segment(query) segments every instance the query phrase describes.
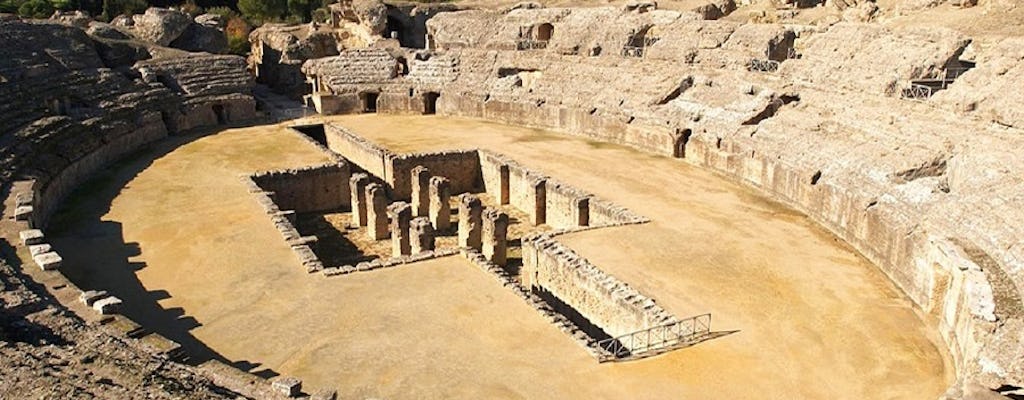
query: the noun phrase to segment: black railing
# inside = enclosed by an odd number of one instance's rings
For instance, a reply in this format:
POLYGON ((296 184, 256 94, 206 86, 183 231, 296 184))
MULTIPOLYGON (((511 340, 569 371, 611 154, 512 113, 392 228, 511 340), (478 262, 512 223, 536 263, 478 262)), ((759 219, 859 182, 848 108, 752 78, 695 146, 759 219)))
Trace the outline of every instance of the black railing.
POLYGON ((710 336, 711 314, 702 314, 682 320, 649 328, 617 337, 599 341, 597 345, 604 353, 600 361, 607 361, 640 358, 657 354, 663 351, 700 342, 710 336))

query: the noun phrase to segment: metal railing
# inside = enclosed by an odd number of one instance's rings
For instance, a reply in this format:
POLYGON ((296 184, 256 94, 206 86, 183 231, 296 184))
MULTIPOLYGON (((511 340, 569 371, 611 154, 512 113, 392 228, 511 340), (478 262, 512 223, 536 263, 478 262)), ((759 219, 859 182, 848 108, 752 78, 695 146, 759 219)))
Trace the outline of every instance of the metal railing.
POLYGON ((765 59, 752 59, 748 65, 748 70, 751 71, 770 72, 774 72, 778 70, 780 63, 777 61, 765 59))
POLYGON ((542 49, 546 49, 548 42, 547 40, 522 39, 517 42, 517 50, 527 50, 542 49))
POLYGON ((925 99, 930 97, 939 91, 947 89, 954 81, 966 72, 974 67, 949 67, 939 71, 931 77, 912 80, 909 87, 903 89, 901 93, 901 97, 909 99, 925 99))
POLYGON ((925 99, 931 97, 935 93, 936 89, 930 86, 914 83, 913 83, 908 87, 902 90, 902 98, 915 99, 925 99))
POLYGON ((696 343, 710 336, 711 314, 702 314, 678 321, 599 341, 597 345, 604 353, 599 361, 604 361, 639 358, 659 353, 677 346, 682 346, 696 343))
POLYGON ((630 43, 624 46, 620 54, 625 57, 636 57, 640 58, 645 56, 647 48, 653 45, 659 41, 661 37, 644 37, 640 38, 631 39, 630 43))

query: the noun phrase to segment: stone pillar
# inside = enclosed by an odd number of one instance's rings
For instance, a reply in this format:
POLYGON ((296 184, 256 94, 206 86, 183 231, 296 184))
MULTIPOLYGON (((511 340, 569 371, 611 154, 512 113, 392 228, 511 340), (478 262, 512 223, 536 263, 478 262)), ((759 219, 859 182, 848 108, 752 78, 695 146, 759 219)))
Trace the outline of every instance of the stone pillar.
POLYGON ((434 230, 428 217, 417 217, 411 221, 410 231, 411 249, 412 254, 418 254, 427 251, 435 250, 434 230))
POLYGON ((460 247, 480 250, 482 245, 481 238, 481 232, 482 224, 481 219, 482 207, 482 203, 478 197, 469 193, 459 196, 458 221, 458 242, 460 247))
POLYGON ((367 209, 366 186, 370 183, 369 176, 364 173, 356 173, 351 176, 350 181, 351 200, 352 220, 352 224, 356 226, 367 226, 367 209))
POLYGON ((493 209, 489 209, 483 212, 482 254, 491 262, 500 266, 505 266, 507 263, 507 239, 508 217, 505 213, 493 209))
POLYGON ((429 196, 430 174, 429 170, 421 165, 413 168, 411 174, 412 196, 412 211, 415 216, 429 216, 429 196))
POLYGON ((429 213, 429 217, 434 227, 435 231, 446 231, 450 226, 450 183, 448 179, 440 176, 435 176, 430 178, 429 197, 430 202, 429 213))
POLYGON ((367 225, 367 233, 369 238, 373 240, 382 240, 388 238, 388 220, 386 210, 388 203, 385 192, 384 187, 376 183, 371 183, 365 187, 365 194, 367 201, 366 207, 367 225))
POLYGON ((392 257, 398 257, 411 254, 410 239, 409 230, 412 217, 412 208, 408 203, 402 202, 396 202, 387 207, 387 213, 390 220, 390 231, 392 242, 392 257))
POLYGON ((505 205, 510 203, 510 175, 509 167, 506 163, 499 166, 499 192, 497 198, 500 205, 505 205))

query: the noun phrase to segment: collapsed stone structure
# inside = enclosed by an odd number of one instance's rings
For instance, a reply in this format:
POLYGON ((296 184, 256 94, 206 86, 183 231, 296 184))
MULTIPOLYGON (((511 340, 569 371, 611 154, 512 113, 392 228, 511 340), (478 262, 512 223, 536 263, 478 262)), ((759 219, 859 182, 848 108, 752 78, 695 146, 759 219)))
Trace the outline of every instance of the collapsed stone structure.
POLYGON ((329 24, 312 23, 307 25, 291 26, 280 24, 266 24, 252 32, 249 39, 253 50, 249 58, 249 62, 258 82, 266 84, 280 93, 296 98, 310 93, 310 87, 300 69, 305 61, 336 55, 348 49, 356 50, 371 47, 382 49, 393 49, 397 53, 399 48, 427 48, 426 21, 438 14, 458 10, 456 5, 441 3, 437 4, 387 3, 377 0, 347 0, 329 5, 331 16, 329 24))
MULTIPOLYGON (((476 10, 440 14, 427 22, 431 51, 408 51, 402 56, 378 49, 344 51, 337 56, 306 62, 302 69, 313 83, 312 102, 321 113, 380 112, 436 114, 481 118, 520 125, 557 129, 677 158, 722 172, 802 211, 856 247, 883 270, 934 322, 954 357, 959 379, 950 396, 975 383, 991 389, 1024 385, 1020 354, 1024 354, 1021 256, 1017 224, 1023 182, 1017 177, 1022 166, 1007 150, 1021 146, 1018 92, 1009 88, 1021 70, 1017 39, 1008 39, 966 56, 971 39, 956 31, 841 23, 821 32, 798 32, 789 27, 702 20, 691 14, 658 10, 641 13, 604 8, 586 9, 516 9, 506 13, 476 10)), ((551 186, 512 203, 544 203, 551 186)), ((525 176, 510 184, 542 187, 541 178, 525 176)), ((532 212, 533 223, 544 223, 550 217, 532 212)))

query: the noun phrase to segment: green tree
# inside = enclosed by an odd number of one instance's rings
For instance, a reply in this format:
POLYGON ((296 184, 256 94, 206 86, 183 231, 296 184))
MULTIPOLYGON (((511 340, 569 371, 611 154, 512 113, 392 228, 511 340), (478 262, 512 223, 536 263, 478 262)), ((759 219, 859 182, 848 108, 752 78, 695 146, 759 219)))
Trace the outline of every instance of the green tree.
POLYGON ((76 10, 81 9, 80 5, 78 0, 50 0, 52 5, 55 9, 64 11, 71 10, 76 10))
POLYGON ((144 12, 148 8, 148 4, 146 0, 103 0, 103 17, 108 21, 119 15, 130 15, 144 12))
POLYGON ((267 21, 278 20, 284 17, 287 11, 287 0, 238 0, 238 7, 242 14, 251 20, 262 23, 267 21))
POLYGON ((311 1, 309 0, 287 0, 288 11, 290 15, 301 22, 305 23, 310 21, 312 16, 311 1))
POLYGON ((48 0, 29 0, 19 6, 18 10, 18 14, 23 17, 36 18, 46 18, 53 14, 54 9, 48 0))

